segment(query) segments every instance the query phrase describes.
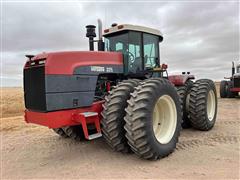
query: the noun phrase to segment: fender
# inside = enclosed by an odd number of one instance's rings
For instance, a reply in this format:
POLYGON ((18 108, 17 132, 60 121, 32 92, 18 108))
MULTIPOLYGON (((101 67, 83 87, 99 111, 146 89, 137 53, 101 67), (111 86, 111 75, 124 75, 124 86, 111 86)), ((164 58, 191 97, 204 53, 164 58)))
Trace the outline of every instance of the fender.
POLYGON ((172 75, 168 76, 169 81, 171 82, 176 86, 183 86, 186 82, 187 81, 191 79, 195 79, 195 76, 193 75, 185 74, 183 75, 172 75))
POLYGON ((237 88, 231 88, 230 91, 233 92, 240 92, 240 88, 236 87, 237 88))

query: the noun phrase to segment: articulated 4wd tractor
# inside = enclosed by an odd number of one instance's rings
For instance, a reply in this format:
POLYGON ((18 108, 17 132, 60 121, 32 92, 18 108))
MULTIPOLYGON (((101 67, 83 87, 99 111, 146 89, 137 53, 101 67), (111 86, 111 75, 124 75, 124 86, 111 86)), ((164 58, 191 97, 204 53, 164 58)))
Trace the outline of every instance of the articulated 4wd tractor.
POLYGON ((220 82, 220 97, 223 98, 233 98, 239 95, 240 95, 240 64, 237 65, 235 69, 235 66, 233 61, 232 64, 232 76, 230 77, 225 78, 225 79, 229 79, 228 81, 224 80, 220 82))
POLYGON ((89 39, 89 51, 61 52, 44 53, 36 55, 27 55, 28 59, 24 68, 25 119, 26 123, 33 123, 49 127, 62 137, 68 137, 78 140, 84 139, 91 140, 103 136, 106 141, 115 151, 126 152, 132 151, 144 159, 158 159, 169 155, 176 147, 182 126, 191 126, 196 129, 206 131, 211 129, 214 125, 216 120, 217 106, 216 90, 213 81, 208 79, 202 79, 194 81, 194 76, 187 73, 168 76, 166 64, 160 64, 159 44, 163 39, 161 32, 151 28, 126 24, 120 25, 114 24, 109 29, 105 29, 102 37, 101 21, 99 21, 99 40, 95 40, 95 25, 86 26, 87 30, 86 35, 89 39), (94 51, 94 42, 98 43, 98 51, 94 51))

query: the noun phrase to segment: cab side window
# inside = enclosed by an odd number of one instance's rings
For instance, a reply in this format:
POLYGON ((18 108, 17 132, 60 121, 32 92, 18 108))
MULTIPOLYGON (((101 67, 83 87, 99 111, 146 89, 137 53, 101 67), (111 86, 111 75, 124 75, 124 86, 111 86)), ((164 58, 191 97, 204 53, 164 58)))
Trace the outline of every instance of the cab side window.
POLYGON ((116 51, 123 51, 123 43, 122 42, 118 42, 117 44, 116 42, 116 49, 115 47, 116 51))

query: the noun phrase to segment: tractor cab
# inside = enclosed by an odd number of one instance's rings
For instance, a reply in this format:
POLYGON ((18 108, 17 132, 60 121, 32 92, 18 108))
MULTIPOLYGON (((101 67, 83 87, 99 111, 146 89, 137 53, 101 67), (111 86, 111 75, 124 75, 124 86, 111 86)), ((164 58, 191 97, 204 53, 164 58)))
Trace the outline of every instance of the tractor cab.
POLYGON ((240 73, 240 63, 238 66, 237 64, 236 71, 238 73, 240 73))
POLYGON ((116 52, 120 52, 123 54, 124 64, 124 74, 137 74, 151 70, 160 67, 159 44, 163 39, 161 32, 158 30, 146 27, 126 24, 121 25, 113 24, 111 28, 105 29, 103 35, 105 39, 105 51, 116 52))

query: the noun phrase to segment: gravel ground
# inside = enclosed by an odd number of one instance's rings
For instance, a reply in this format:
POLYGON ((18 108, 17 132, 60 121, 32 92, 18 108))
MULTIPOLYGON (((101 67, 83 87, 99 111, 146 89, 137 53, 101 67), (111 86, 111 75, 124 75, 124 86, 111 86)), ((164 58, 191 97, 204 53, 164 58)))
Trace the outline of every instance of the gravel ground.
POLYGON ((239 160, 240 126, 240 98, 234 99, 219 99, 218 114, 217 121, 214 128, 208 132, 203 132, 192 129, 183 130, 176 150, 169 156, 163 159, 156 161, 149 161, 140 159, 133 154, 125 154, 114 152, 109 148, 102 138, 92 141, 77 142, 67 138, 61 138, 48 128, 29 124, 25 124, 22 116, 3 117, 1 120, 1 127, 0 131, 1 137, 1 179, 35 179, 44 178, 48 179, 99 178, 105 179, 108 178, 121 178, 138 179, 142 178, 189 179, 239 179, 240 159, 239 160))

